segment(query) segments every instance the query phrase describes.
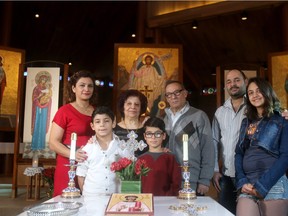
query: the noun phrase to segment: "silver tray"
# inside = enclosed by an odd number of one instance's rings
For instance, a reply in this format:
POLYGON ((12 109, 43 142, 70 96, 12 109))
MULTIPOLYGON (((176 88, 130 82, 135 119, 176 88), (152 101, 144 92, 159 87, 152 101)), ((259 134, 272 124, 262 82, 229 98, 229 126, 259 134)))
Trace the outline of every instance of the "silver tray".
POLYGON ((77 213, 79 209, 79 208, 83 206, 83 204, 79 202, 52 202, 48 203, 44 203, 30 207, 28 207, 24 208, 24 211, 27 211, 27 215, 30 216, 69 216, 77 213))

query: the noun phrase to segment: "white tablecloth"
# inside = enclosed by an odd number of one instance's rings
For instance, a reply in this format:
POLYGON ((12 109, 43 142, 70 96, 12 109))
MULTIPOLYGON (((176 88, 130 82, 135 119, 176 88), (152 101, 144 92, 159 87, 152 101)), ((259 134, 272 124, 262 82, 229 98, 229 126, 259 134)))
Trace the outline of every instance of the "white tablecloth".
MULTIPOLYGON (((232 216, 234 215, 210 197, 197 197, 197 199, 189 201, 185 200, 177 199, 177 197, 168 196, 164 197, 164 196, 160 197, 156 196, 154 198, 154 216, 181 216, 186 215, 180 212, 176 212, 169 209, 170 205, 176 206, 187 203, 187 202, 192 203, 198 206, 204 206, 208 209, 204 212, 198 213, 199 216, 232 216)), ((93 197, 83 197, 72 199, 62 198, 58 196, 47 201, 46 202, 74 201, 83 203, 83 206, 79 209, 78 216, 104 216, 105 209, 110 197, 111 196, 100 195, 93 197)), ((26 216, 27 214, 25 211, 18 216, 26 216)))
POLYGON ((27 167, 24 171, 24 173, 23 174, 27 176, 33 176, 38 173, 43 173, 41 172, 45 169, 42 167, 27 167))

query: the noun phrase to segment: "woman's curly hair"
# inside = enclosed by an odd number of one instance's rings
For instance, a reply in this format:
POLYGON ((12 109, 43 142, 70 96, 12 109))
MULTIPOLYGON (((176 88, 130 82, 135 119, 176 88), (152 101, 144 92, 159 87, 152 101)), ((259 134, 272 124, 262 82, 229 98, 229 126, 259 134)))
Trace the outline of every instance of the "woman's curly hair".
POLYGON ((122 118, 124 118, 125 117, 124 112, 124 105, 126 101, 129 97, 138 97, 140 101, 140 113, 139 117, 146 112, 147 108, 148 101, 145 95, 139 91, 135 89, 124 90, 119 96, 118 103, 118 109, 120 113, 122 118))

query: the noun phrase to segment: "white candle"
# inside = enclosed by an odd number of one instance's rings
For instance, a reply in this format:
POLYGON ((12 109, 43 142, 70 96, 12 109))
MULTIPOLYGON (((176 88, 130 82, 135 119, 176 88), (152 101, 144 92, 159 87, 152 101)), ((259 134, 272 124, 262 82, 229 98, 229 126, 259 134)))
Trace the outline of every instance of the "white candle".
POLYGON ((38 167, 38 161, 39 161, 38 157, 38 153, 36 152, 33 153, 32 163, 32 167, 34 168, 38 167))
POLYGON ((77 135, 76 133, 72 133, 71 135, 71 139, 70 152, 70 160, 75 160, 76 150, 76 145, 77 135))
POLYGON ((183 138, 182 136, 183 140, 183 161, 188 161, 188 134, 183 134, 183 138))

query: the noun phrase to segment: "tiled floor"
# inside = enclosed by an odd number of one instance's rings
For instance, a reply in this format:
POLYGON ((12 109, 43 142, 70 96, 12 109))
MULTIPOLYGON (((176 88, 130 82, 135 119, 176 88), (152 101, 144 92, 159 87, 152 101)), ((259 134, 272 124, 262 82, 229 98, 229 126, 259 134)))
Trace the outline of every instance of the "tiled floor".
POLYGON ((25 207, 38 204, 43 202, 47 200, 48 199, 46 195, 46 188, 44 187, 41 188, 40 199, 36 201, 27 201, 26 198, 26 187, 19 187, 18 190, 17 197, 13 199, 12 197, 11 199, 12 191, 11 178, 6 178, 0 177, 0 216, 15 216, 21 213, 25 207))

